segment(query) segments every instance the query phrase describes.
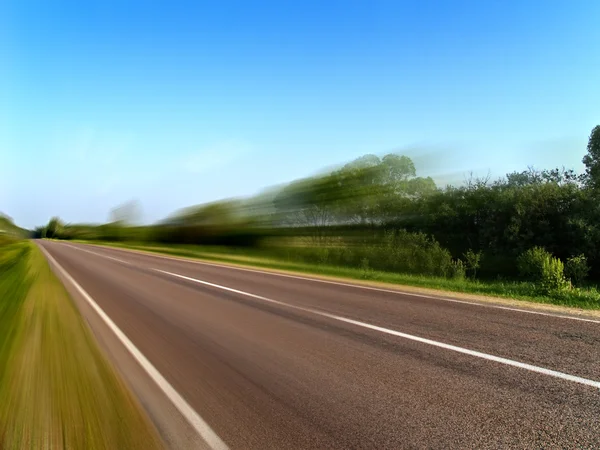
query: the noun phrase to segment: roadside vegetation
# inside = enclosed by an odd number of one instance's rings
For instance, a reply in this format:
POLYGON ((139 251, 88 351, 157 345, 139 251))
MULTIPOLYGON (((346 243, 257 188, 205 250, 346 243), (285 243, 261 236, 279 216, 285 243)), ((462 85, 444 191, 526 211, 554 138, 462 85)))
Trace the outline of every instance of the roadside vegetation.
POLYGON ((262 249, 183 245, 158 245, 130 242, 76 241, 77 242, 108 246, 204 260, 214 262, 308 274, 344 279, 409 286, 453 292, 506 298, 587 309, 600 309, 600 292, 595 287, 575 288, 566 289, 558 293, 553 292, 549 293, 540 288, 540 284, 533 281, 497 280, 489 280, 483 281, 465 276, 459 277, 449 277, 402 273, 374 270, 367 265, 358 268, 346 267, 324 263, 307 263, 295 258, 296 252, 290 252, 288 256, 283 256, 277 252, 271 253, 262 249))
POLYGON ((245 199, 226 200, 184 209, 157 224, 146 226, 129 226, 136 213, 136 204, 125 204, 113 211, 110 223, 102 225, 63 224, 57 217, 34 233, 41 237, 122 243, 131 245, 172 247, 175 252, 188 251, 207 257, 232 258, 249 257, 279 265, 295 265, 311 271, 339 271, 356 278, 374 278, 410 284, 437 286, 444 289, 482 293, 600 309, 600 296, 596 287, 600 281, 600 125, 591 131, 583 161, 587 170, 582 174, 563 168, 540 170, 532 168, 496 179, 470 177, 460 186, 438 187, 431 178, 418 175, 412 160, 406 156, 391 154, 384 156, 366 155, 328 173, 294 181, 285 186, 245 199))
POLYGON ((143 449, 160 448, 160 442, 154 430, 109 364, 103 357, 62 284, 54 275, 37 246, 29 241, 0 236, 0 449, 42 448, 143 449))

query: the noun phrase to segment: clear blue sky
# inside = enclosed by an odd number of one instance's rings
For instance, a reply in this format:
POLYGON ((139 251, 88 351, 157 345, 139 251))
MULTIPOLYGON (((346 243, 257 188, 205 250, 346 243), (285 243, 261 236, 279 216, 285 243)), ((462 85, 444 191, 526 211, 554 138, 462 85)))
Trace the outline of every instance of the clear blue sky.
POLYGON ((0 9, 0 209, 26 228, 45 223, 54 214, 70 222, 105 222, 110 208, 130 199, 140 200, 146 221, 156 220, 181 207, 226 197, 249 194, 361 155, 400 150, 414 155, 421 170, 461 179, 468 170, 496 175, 533 165, 539 168, 561 165, 580 169, 588 134, 600 120, 600 1, 533 1, 284 1, 49 1, 5 0, 0 9))

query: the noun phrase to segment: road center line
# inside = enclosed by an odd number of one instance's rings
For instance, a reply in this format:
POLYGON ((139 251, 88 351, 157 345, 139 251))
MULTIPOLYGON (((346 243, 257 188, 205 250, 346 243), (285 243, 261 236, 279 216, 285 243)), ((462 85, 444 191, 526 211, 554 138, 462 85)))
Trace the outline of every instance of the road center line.
POLYGON ((95 301, 72 277, 50 254, 41 244, 39 247, 45 255, 48 260, 76 289, 117 337, 134 358, 180 412, 211 449, 218 450, 227 450, 228 447, 203 419, 199 415, 172 386, 132 342, 118 327, 112 320, 100 307, 95 301))
POLYGON ((533 365, 485 353, 464 348, 382 327, 367 323, 309 308, 294 305, 258 295, 190 277, 154 268, 154 271, 178 278, 227 291, 242 295, 269 303, 278 305, 312 314, 390 335, 395 336, 444 349, 491 361, 506 365, 523 369, 530 371, 589 386, 600 389, 600 382, 533 365))
MULTIPOLYGON (((83 244, 86 245, 91 245, 105 249, 137 254, 155 258, 188 263, 222 268, 232 270, 263 274, 266 275, 334 285, 366 290, 423 298, 478 307, 490 308, 522 313, 538 315, 562 319, 573 320, 600 324, 600 320, 582 317, 572 316, 556 313, 531 310, 521 308, 454 299, 444 297, 390 289, 376 287, 335 281, 281 273, 214 263, 177 257, 155 254, 148 251, 143 251, 91 244, 83 244)), ((128 264, 132 264, 105 255, 87 250, 90 253, 120 261, 128 264)), ((71 246, 73 248, 80 248, 71 246)))
POLYGON ((133 264, 127 261, 117 258, 106 255, 103 255, 86 249, 77 247, 70 244, 63 244, 66 246, 73 249, 87 253, 106 258, 115 261, 119 262, 126 265, 132 266, 133 264))

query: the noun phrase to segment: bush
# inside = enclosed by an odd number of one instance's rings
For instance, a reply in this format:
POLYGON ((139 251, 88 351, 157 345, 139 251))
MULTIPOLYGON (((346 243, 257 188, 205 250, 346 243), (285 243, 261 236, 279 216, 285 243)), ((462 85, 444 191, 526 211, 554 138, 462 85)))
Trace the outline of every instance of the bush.
POLYGON ((517 265, 520 275, 524 278, 533 281, 538 282, 543 279, 543 268, 545 261, 552 258, 551 254, 541 247, 533 247, 520 255, 517 259, 517 265))
POLYGON ((553 257, 548 257, 543 261, 542 268, 542 275, 539 287, 540 293, 550 296, 556 296, 570 288, 570 282, 565 278, 564 271, 564 265, 560 259, 553 257))
POLYGON ((466 268, 473 278, 475 278, 481 262, 482 256, 481 252, 474 253, 470 248, 464 255, 466 268))
POLYGON ((364 279, 373 279, 374 277, 374 271, 370 268, 368 259, 364 257, 361 261, 361 277, 364 279))
POLYGON ((456 260, 451 262, 450 267, 450 274, 449 272, 450 278, 451 278, 455 280, 464 280, 466 276, 466 269, 464 264, 462 260, 458 259, 456 260))
POLYGON ((578 286, 584 281, 588 274, 590 269, 587 262, 587 259, 584 254, 579 255, 571 257, 567 259, 565 266, 565 274, 567 278, 569 278, 574 285, 578 286))
POLYGON ((444 276, 448 273, 452 259, 449 251, 441 247, 438 242, 422 233, 412 233, 402 229, 395 231, 386 231, 380 245, 369 246, 377 254, 370 258, 372 266, 380 270, 385 270, 400 273, 407 273, 434 276, 444 276))

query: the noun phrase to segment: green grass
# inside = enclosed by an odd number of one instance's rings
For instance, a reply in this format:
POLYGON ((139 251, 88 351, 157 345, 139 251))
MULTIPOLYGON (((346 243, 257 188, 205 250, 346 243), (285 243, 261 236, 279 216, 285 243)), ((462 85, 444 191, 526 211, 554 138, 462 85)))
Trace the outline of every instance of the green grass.
POLYGON ((160 448, 161 444, 157 434, 123 383, 104 358, 62 284, 54 275, 37 246, 28 241, 2 243, 0 250, 0 449, 41 448, 146 449, 160 448))
POLYGON ((572 289, 554 297, 539 295, 537 286, 530 282, 506 281, 485 281, 464 279, 459 280, 437 277, 375 271, 367 268, 361 269, 335 266, 323 264, 307 264, 293 261, 293 249, 289 250, 290 258, 278 258, 264 256, 265 252, 260 249, 254 249, 192 246, 188 245, 153 245, 137 243, 81 241, 79 242, 126 248, 200 259, 217 262, 230 263, 263 268, 282 270, 349 279, 356 280, 367 280, 396 285, 412 286, 450 292, 464 293, 573 307, 584 309, 600 309, 600 293, 596 288, 572 289))

